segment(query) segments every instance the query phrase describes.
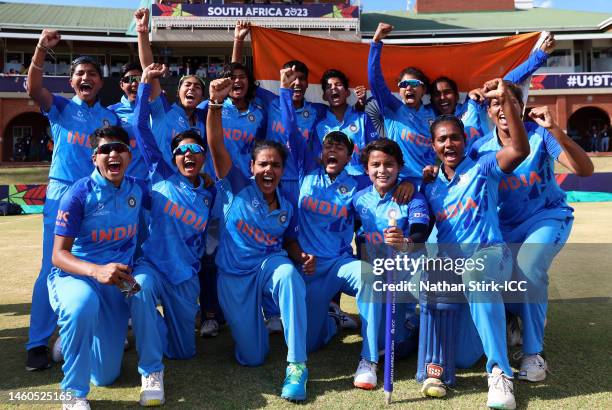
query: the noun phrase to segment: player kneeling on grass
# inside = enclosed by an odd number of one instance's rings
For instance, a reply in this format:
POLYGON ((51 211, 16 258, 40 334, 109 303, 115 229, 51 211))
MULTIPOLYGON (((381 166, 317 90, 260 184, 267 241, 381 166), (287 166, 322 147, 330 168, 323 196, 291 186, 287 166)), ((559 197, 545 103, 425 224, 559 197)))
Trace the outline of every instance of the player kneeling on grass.
MULTIPOLYGON (((509 279, 511 274, 511 255, 503 240, 497 212, 498 186, 503 177, 512 172, 529 154, 530 150, 526 132, 520 117, 520 103, 501 78, 485 83, 482 93, 494 104, 498 104, 504 113, 503 121, 508 127, 509 142, 502 149, 475 160, 464 154, 466 144, 463 124, 454 115, 439 116, 431 125, 433 148, 442 164, 435 181, 425 186, 424 193, 437 220, 439 257, 470 259, 481 262, 466 272, 448 272, 446 280, 457 279, 464 284, 472 282, 499 283, 509 279)), ((505 310, 501 292, 493 290, 487 291, 466 291, 467 303, 457 305, 457 299, 437 300, 422 292, 419 352, 417 379, 423 383, 422 392, 427 396, 439 397, 446 395, 446 387, 455 383, 455 366, 468 367, 475 363, 483 353, 487 356, 487 366, 489 388, 487 406, 502 409, 512 409, 516 407, 513 389, 513 374, 508 359, 505 335, 505 310)))
MULTIPOLYGON (((554 257, 561 249, 569 237, 573 222, 573 210, 566 202, 566 195, 556 182, 554 174, 554 161, 556 160, 579 176, 590 176, 593 172, 593 164, 582 148, 568 137, 555 122, 547 107, 535 107, 528 113, 533 122, 524 122, 532 152, 511 174, 503 178, 499 190, 499 214, 501 231, 505 241, 512 247, 515 260, 514 279, 527 282, 526 292, 513 292, 506 295, 506 309, 522 318, 522 357, 518 379, 535 382, 545 380, 548 367, 543 353, 544 327, 547 307, 548 271, 554 257)), ((510 143, 509 128, 503 111, 497 101, 493 100, 489 105, 488 113, 496 127, 491 134, 475 143, 470 155, 478 157, 498 151, 510 143)), ((514 86, 515 97, 522 102, 522 91, 514 86)))
POLYGON ((65 374, 60 386, 63 391, 70 392, 72 398, 64 403, 64 408, 90 408, 86 399, 90 381, 99 386, 111 384, 119 376, 129 315, 129 308, 123 290, 129 295, 139 288, 130 273, 136 244, 139 213, 142 205, 148 206, 149 199, 146 184, 124 175, 131 159, 128 135, 121 127, 111 126, 97 129, 91 136, 91 144, 94 150, 92 157, 95 168, 91 175, 75 182, 62 198, 56 218, 55 237, 52 258, 54 267, 48 279, 49 297, 52 306, 59 319, 60 333, 64 362, 62 369, 65 374))
MULTIPOLYGON (((400 146, 394 141, 387 139, 379 139, 368 144, 361 153, 362 162, 373 185, 358 192, 353 201, 357 216, 360 220, 363 227, 368 258, 372 260, 376 258, 387 258, 389 254, 388 249, 383 243, 393 247, 395 252, 405 253, 412 252, 414 243, 424 243, 429 233, 429 209, 423 195, 419 193, 406 197, 404 202, 396 202, 393 198, 400 189, 399 174, 404 165, 403 155, 400 146), (390 227, 389 222, 392 218, 396 223, 396 227, 390 227)), ((396 321, 398 325, 394 334, 395 348, 395 358, 405 357, 416 350, 418 338, 418 324, 415 311, 416 304, 403 299, 396 304, 396 321)), ((385 318, 386 312, 383 308, 378 334, 378 349, 385 349, 385 318)), ((406 277, 397 277, 395 281, 410 280, 410 272, 406 272, 406 277)), ((374 298, 378 301, 384 300, 384 292, 374 298)))
POLYGON ((173 164, 166 162, 149 126, 151 81, 167 72, 165 65, 153 64, 144 69, 138 90, 136 107, 134 113, 137 123, 135 135, 143 157, 148 167, 152 189, 149 236, 143 245, 143 256, 137 261, 133 276, 143 289, 129 301, 139 360, 137 369, 142 376, 140 403, 143 407, 164 404, 164 373, 163 356, 173 359, 189 359, 196 354, 194 327, 198 308, 200 259, 205 250, 205 235, 212 195, 205 187, 203 178, 199 175, 205 160, 204 142, 197 132, 185 131, 175 136, 171 144, 174 160, 173 164), (163 319, 156 309, 158 299, 163 306, 163 319))
POLYGON ((262 304, 264 299, 272 300, 279 310, 283 319, 285 340, 288 348, 286 376, 280 397, 294 401, 306 400, 306 383, 309 375, 306 366, 306 292, 304 282, 289 257, 300 264, 304 263, 303 254, 296 240, 297 232, 297 216, 289 200, 281 194, 278 185, 281 179, 287 154, 284 145, 266 140, 257 142, 253 148, 250 170, 254 177, 248 178, 238 169, 225 146, 223 135, 222 111, 223 103, 232 88, 232 81, 228 78, 213 80, 210 86, 210 99, 207 118, 207 137, 216 174, 220 180, 217 184, 219 199, 223 205, 223 220, 216 262, 219 270, 218 285, 219 300, 235 342, 235 356, 239 363, 248 366, 257 366, 262 364, 269 350, 269 337, 262 313, 262 304))
POLYGON ((354 144, 343 131, 332 131, 323 138, 321 158, 311 151, 298 128, 295 109, 293 105, 291 85, 298 74, 293 67, 281 70, 280 104, 283 123, 296 169, 299 170, 300 192, 298 204, 300 229, 298 240, 304 252, 302 270, 307 292, 306 301, 308 316, 307 351, 314 351, 328 343, 337 332, 339 325, 328 313, 328 305, 336 293, 343 292, 356 297, 362 324, 363 343, 360 360, 354 380, 354 387, 373 389, 377 384, 376 370, 378 359, 377 337, 381 314, 381 305, 373 302, 371 285, 365 282, 367 278, 372 278, 372 266, 353 257, 351 244, 354 232, 355 209, 353 199, 359 190, 364 188, 364 179, 348 174, 346 167, 351 160, 354 144))

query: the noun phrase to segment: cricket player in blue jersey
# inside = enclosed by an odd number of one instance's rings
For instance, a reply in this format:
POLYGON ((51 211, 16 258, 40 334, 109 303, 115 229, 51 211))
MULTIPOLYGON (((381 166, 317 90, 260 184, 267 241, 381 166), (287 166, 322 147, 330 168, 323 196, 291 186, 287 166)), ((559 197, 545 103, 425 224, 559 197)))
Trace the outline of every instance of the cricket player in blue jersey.
MULTIPOLYGON (((464 102, 459 103, 459 93, 456 83, 448 77, 440 77, 432 81, 431 88, 431 103, 437 115, 444 114, 453 114, 463 121, 466 133, 467 153, 475 141, 488 133, 489 129, 486 112, 487 108, 479 88, 469 92, 464 102)), ((519 84, 531 75, 545 63, 555 47, 555 40, 553 35, 549 34, 535 52, 531 53, 528 59, 507 74, 503 79, 513 83, 519 84)))
POLYGON ((362 320, 362 333, 363 341, 360 361, 354 379, 354 387, 373 390, 377 383, 376 371, 378 359, 377 334, 381 310, 380 304, 373 303, 372 296, 366 296, 371 290, 364 282, 365 277, 373 278, 371 265, 353 258, 351 243, 353 238, 355 212, 352 203, 353 196, 365 185, 357 177, 348 174, 346 168, 354 148, 353 142, 342 131, 332 131, 324 137, 320 165, 319 158, 309 148, 297 126, 296 112, 293 106, 291 85, 297 75, 296 67, 281 69, 281 112, 288 142, 300 176, 299 221, 300 230, 298 239, 301 247, 312 262, 312 270, 303 269, 306 286, 306 301, 308 321, 307 340, 307 351, 314 351, 328 343, 337 332, 338 325, 332 316, 328 315, 328 304, 339 291, 357 297, 359 313, 362 320))
MULTIPOLYGON (((162 150, 164 160, 168 163, 173 163, 174 157, 170 149, 172 140, 177 134, 190 129, 197 131, 204 139, 205 133, 205 112, 197 107, 203 101, 205 81, 195 75, 186 75, 180 78, 177 92, 178 102, 170 104, 162 90, 158 77, 151 82, 151 128, 157 140, 158 147, 162 150)), ((145 8, 140 8, 134 14, 138 36, 139 59, 143 70, 154 62, 149 36, 149 10, 145 8)), ((211 165, 209 168, 205 168, 209 173, 212 169, 211 165)))
POLYGON ((65 394, 64 408, 90 409, 86 398, 90 388, 90 381, 99 387, 111 384, 119 377, 129 314, 128 305, 120 287, 129 295, 138 289, 131 275, 138 228, 138 218, 141 206, 149 206, 150 200, 146 183, 124 175, 131 159, 128 134, 120 127, 112 126, 100 128, 92 133, 91 142, 94 151, 90 159, 96 167, 90 175, 75 181, 62 198, 57 211, 52 261, 54 266, 48 278, 49 300, 57 315, 64 363, 62 367, 64 376, 60 385, 65 394))
POLYGON ((380 23, 370 44, 370 52, 368 60, 368 77, 370 89, 384 117, 384 127, 388 138, 397 142, 402 149, 405 165, 400 174, 402 178, 411 178, 417 186, 421 184, 422 169, 427 165, 435 164, 435 156, 431 148, 431 138, 428 127, 435 117, 432 107, 422 104, 422 97, 427 93, 429 81, 425 74, 416 67, 407 67, 400 72, 398 84, 400 99, 396 98, 389 89, 382 74, 380 59, 383 45, 382 41, 392 30, 392 26, 385 23, 380 23))
MULTIPOLYGON (((530 153, 526 132, 520 117, 520 103, 508 85, 501 78, 484 83, 483 94, 494 105, 500 106, 503 112, 503 121, 508 127, 509 142, 503 149, 475 160, 465 154, 466 144, 463 123, 453 115, 439 116, 431 126, 434 150, 442 163, 439 174, 433 183, 425 185, 424 192, 436 220, 439 256, 474 260, 478 267, 459 272, 451 271, 448 275, 462 274, 459 279, 466 285, 474 282, 499 283, 511 277, 511 257, 502 237, 497 213, 498 185, 506 175, 516 169, 530 153)), ((513 410, 516 406, 513 391, 513 374, 509 363, 505 334, 505 311, 501 292, 493 290, 484 291, 466 290, 467 304, 453 303, 444 298, 438 299, 427 292, 421 292, 421 321, 417 380, 423 383, 422 392, 427 396, 439 397, 446 395, 446 386, 455 384, 455 366, 466 367, 476 362, 483 352, 486 356, 489 388, 487 407, 513 410)))
POLYGON ((297 215, 288 199, 277 189, 282 176, 286 152, 284 146, 275 141, 262 141, 257 143, 252 152, 251 170, 253 177, 249 179, 235 166, 223 139, 222 110, 226 96, 232 92, 235 82, 227 78, 212 81, 210 88, 207 121, 207 137, 217 177, 218 200, 223 204, 223 222, 216 261, 219 269, 218 288, 219 299, 235 342, 235 356, 239 363, 249 366, 256 366, 262 364, 269 350, 269 338, 261 310, 263 299, 271 298, 279 308, 283 320, 285 340, 288 348, 286 376, 281 395, 286 400, 305 401, 308 372, 306 365, 306 294, 304 282, 288 256, 309 270, 310 260, 297 243, 297 215))
POLYGON ((360 160, 360 151, 371 141, 378 138, 378 134, 369 118, 363 110, 351 105, 347 102, 351 92, 349 88, 349 80, 343 72, 335 69, 330 69, 324 72, 320 81, 323 93, 323 99, 330 105, 324 117, 319 119, 316 125, 316 131, 317 137, 314 141, 313 147, 316 154, 320 154, 323 138, 332 131, 340 131, 346 134, 353 143, 354 147, 349 164, 347 164, 347 171, 350 175, 363 176, 364 181, 368 180, 360 160))
POLYGON ((132 160, 126 174, 141 179, 148 179, 148 168, 140 153, 134 134, 135 121, 134 118, 134 111, 138 86, 142 75, 142 71, 139 64, 135 63, 127 63, 121 67, 120 74, 120 87, 124 93, 120 102, 106 107, 111 111, 115 113, 119 119, 123 128, 127 131, 130 138, 130 145, 132 156, 132 160))
MULTIPOLYGON (((400 189, 399 174, 403 164, 403 157, 399 145, 394 141, 384 138, 369 143, 362 152, 362 161, 373 185, 358 192, 353 199, 353 204, 364 231, 365 242, 369 260, 388 257, 387 249, 382 244, 388 244, 401 253, 412 252, 415 243, 424 243, 429 233, 429 210, 423 195, 416 192, 407 203, 399 203, 393 200, 393 195, 400 189), (394 227, 389 227, 389 219, 394 219, 398 224, 394 227)), ((399 302, 396 306, 396 315, 401 325, 396 328, 395 339, 395 358, 405 357, 416 349, 418 337, 418 322, 415 311, 415 303, 405 303, 399 302)), ((379 328, 377 341, 379 349, 385 349, 385 310, 382 310, 382 319, 378 324, 379 328)), ((410 280, 410 276, 402 279, 410 280)))
POLYGON ((55 219, 61 197, 74 182, 91 174, 92 169, 90 134, 99 127, 106 125, 117 125, 118 120, 115 114, 100 105, 97 99, 97 95, 103 84, 100 67, 94 59, 84 56, 76 58, 70 65, 70 83, 76 95, 71 99, 50 93, 43 85, 43 67, 47 51, 59 43, 61 35, 57 31, 45 29, 41 34, 28 71, 28 94, 40 106, 43 113, 49 118, 54 146, 45 203, 43 211, 43 253, 41 270, 33 288, 29 336, 26 346, 28 353, 26 370, 47 369, 50 365, 47 346, 49 338, 56 328, 57 318, 49 303, 47 281, 52 265, 51 260, 55 219))
MULTIPOLYGON (((579 176, 590 176, 593 172, 593 164, 582 148, 564 133, 551 115, 548 107, 531 108, 528 115, 533 121, 525 122, 530 146, 530 155, 509 175, 503 177, 499 185, 499 201, 498 208, 501 230, 504 240, 510 245, 515 257, 515 279, 527 281, 527 291, 507 296, 507 309, 522 320, 522 357, 518 379, 534 382, 545 380, 548 366, 543 353, 544 327, 547 308, 548 270, 552 261, 568 239, 573 222, 573 209, 566 203, 566 195, 557 184, 554 174, 554 161, 558 161, 579 176)), ((494 100, 489 106, 488 112, 496 128, 486 137, 475 143, 471 154, 479 157, 498 151, 510 143, 509 129, 503 108, 494 100)), ((521 96, 520 89, 516 89, 517 94, 521 96)))
POLYGON ((170 359, 189 359, 196 354, 194 332, 195 320, 198 309, 200 259, 205 250, 205 232, 213 197, 205 187, 200 173, 205 159, 204 143, 199 134, 190 130, 177 134, 172 141, 172 150, 175 159, 173 164, 166 163, 149 126, 150 111, 149 106, 150 84, 152 78, 162 76, 168 69, 160 64, 153 64, 143 70, 142 81, 139 87, 135 114, 137 122, 135 133, 145 161, 149 167, 152 189, 150 234, 143 246, 143 257, 137 261, 133 276, 143 289, 130 300, 130 308, 139 359, 138 368, 142 381, 140 400, 142 407, 164 404, 164 367, 162 361, 164 354, 170 359), (158 299, 163 307, 164 315, 163 320, 157 312, 158 299))

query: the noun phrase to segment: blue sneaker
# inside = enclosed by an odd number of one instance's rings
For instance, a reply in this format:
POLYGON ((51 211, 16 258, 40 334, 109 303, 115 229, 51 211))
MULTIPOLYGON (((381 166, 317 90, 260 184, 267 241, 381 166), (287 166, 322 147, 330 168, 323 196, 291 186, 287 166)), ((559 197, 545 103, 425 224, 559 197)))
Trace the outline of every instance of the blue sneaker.
POLYGON ((305 363, 291 363, 287 366, 286 373, 286 377, 284 381, 281 396, 283 398, 290 401, 302 401, 306 400, 306 385, 308 378, 308 370, 305 363))

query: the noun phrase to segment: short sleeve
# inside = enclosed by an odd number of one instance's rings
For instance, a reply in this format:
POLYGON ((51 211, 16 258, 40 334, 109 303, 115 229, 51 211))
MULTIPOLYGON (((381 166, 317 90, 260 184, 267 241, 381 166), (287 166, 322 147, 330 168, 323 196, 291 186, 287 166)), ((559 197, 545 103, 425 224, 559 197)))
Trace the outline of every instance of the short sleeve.
POLYGON ((486 176, 494 178, 496 180, 500 180, 506 174, 499 166, 496 156, 496 152, 491 152, 479 158, 477 162, 481 169, 481 173, 486 176))
POLYGON ((87 184, 83 182, 75 185, 62 196, 56 217, 54 234, 61 236, 76 238, 80 230, 84 213, 85 201, 87 193, 87 184))
POLYGON ((47 111, 41 108, 41 112, 48 117, 50 121, 55 122, 58 120, 65 107, 69 104, 70 100, 56 94, 52 94, 53 99, 52 100, 51 108, 47 111))
POLYGON ((429 217, 429 208, 427 202, 425 198, 422 194, 417 192, 414 195, 409 204, 409 212, 408 217, 409 225, 420 224, 429 225, 430 218, 429 217))

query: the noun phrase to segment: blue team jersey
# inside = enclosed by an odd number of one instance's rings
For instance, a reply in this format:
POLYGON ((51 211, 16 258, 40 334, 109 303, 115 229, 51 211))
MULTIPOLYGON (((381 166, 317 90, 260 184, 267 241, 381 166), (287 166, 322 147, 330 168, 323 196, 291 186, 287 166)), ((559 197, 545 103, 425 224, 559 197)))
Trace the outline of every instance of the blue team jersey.
POLYGON ((227 274, 242 275, 252 274, 259 269, 264 261, 270 257, 279 255, 286 256, 286 252, 283 248, 283 238, 292 239, 297 238, 297 218, 291 204, 277 188, 276 193, 279 203, 279 209, 270 211, 261 191, 257 186, 254 178, 248 178, 233 165, 227 176, 217 183, 217 200, 222 202, 224 220, 221 227, 220 242, 216 259, 216 263, 219 269, 227 274))
POLYGON ((54 144, 49 178, 55 179, 67 182, 74 182, 91 174, 93 167, 91 158, 92 154, 90 135, 99 127, 113 125, 118 125, 119 121, 115 114, 101 105, 98 101, 91 107, 86 103, 76 96, 69 100, 61 96, 53 94, 52 105, 48 111, 42 111, 49 120, 54 144))
POLYGON ((339 121, 331 110, 328 109, 324 117, 320 119, 316 125, 317 141, 314 151, 316 155, 320 154, 323 139, 329 132, 336 131, 341 131, 345 133, 353 143, 354 147, 350 162, 346 166, 347 172, 352 175, 364 175, 365 171, 361 163, 360 156, 361 150, 370 142, 378 138, 378 135, 373 124, 372 124, 366 113, 355 110, 350 104, 345 111, 343 119, 339 121))
POLYGON ((356 210, 357 217, 361 220, 365 238, 367 251, 370 258, 387 256, 383 250, 382 244, 384 243, 384 230, 389 227, 389 219, 394 218, 399 228, 404 232, 404 236, 408 237, 410 233, 410 226, 414 224, 420 224, 429 225, 429 209, 424 196, 420 193, 415 193, 410 201, 406 204, 401 205, 394 201, 392 198, 396 188, 382 196, 372 186, 359 191, 355 196, 353 200, 353 205, 356 210))
POLYGON ((190 181, 178 172, 176 166, 166 163, 149 126, 150 109, 148 101, 150 92, 150 85, 141 83, 138 92, 137 103, 134 114, 137 121, 135 132, 144 160, 148 166, 152 190, 151 194, 152 200, 149 236, 143 244, 144 258, 166 276, 171 283, 178 284, 196 275, 200 269, 200 261, 205 249, 205 232, 212 203, 212 194, 206 189, 201 177, 197 188, 190 181))
POLYGON ((310 149, 297 125, 298 114, 293 106, 292 99, 293 90, 280 88, 280 102, 282 125, 285 132, 284 138, 288 143, 289 149, 295 162, 295 166, 299 171, 300 189, 298 207, 298 218, 300 227, 298 240, 303 250, 307 253, 326 258, 338 257, 343 254, 352 254, 352 242, 354 231, 354 211, 352 200, 355 194, 364 187, 359 185, 358 178, 349 175, 345 168, 333 181, 317 160, 317 154, 310 149))
POLYGON ((140 179, 148 179, 148 168, 143 159, 134 134, 134 129, 135 125, 134 116, 135 101, 132 102, 124 95, 119 103, 106 107, 111 111, 116 114, 120 121, 121 125, 129 135, 132 159, 128 168, 125 173, 140 179))
MULTIPOLYGON (((259 87, 257 89, 257 95, 266 106, 267 113, 268 113, 266 138, 287 145, 286 130, 282 122, 281 107, 279 97, 273 93, 259 87)), ((327 110, 327 106, 317 103, 312 103, 304 101, 302 108, 295 109, 296 113, 297 126, 300 133, 306 142, 311 143, 316 132, 315 126, 319 119, 323 117, 327 110)), ((297 181, 299 178, 297 169, 295 165, 296 161, 293 157, 293 153, 290 151, 286 162, 282 179, 284 181, 297 181)))
MULTIPOLYGON (((554 162, 562 152, 561 147, 554 136, 547 130, 532 122, 524 122, 530 145, 530 155, 510 174, 504 175, 499 184, 499 214, 500 224, 503 231, 510 230, 535 215, 539 215, 543 218, 551 218, 563 220, 572 216, 573 210, 566 202, 566 194, 557 184, 554 174, 554 162)), ((476 143, 473 147, 472 155, 483 156, 501 149, 495 128, 489 135, 476 143)))
POLYGON ((491 153, 476 160, 466 156, 455 170, 455 174, 449 181, 441 168, 434 182, 424 185, 424 193, 435 218, 438 231, 437 240, 438 244, 466 244, 462 249, 462 253, 471 255, 480 247, 503 243, 497 214, 498 194, 498 185, 502 178, 507 175, 499 168, 495 154, 491 153))
POLYGON ((382 72, 380 58, 383 42, 371 42, 368 63, 368 78, 371 91, 377 102, 382 112, 387 138, 397 142, 401 149, 405 161, 405 165, 400 174, 401 178, 409 178, 418 180, 422 179, 422 171, 424 167, 435 163, 435 154, 432 148, 432 143, 429 128, 436 116, 432 108, 427 105, 421 105, 418 110, 409 107, 393 95, 386 84, 382 72))
POLYGON ((101 265, 114 262, 133 266, 132 260, 136 245, 140 207, 149 207, 149 199, 145 182, 126 175, 118 188, 106 179, 95 169, 90 176, 81 179, 74 183, 64 195, 61 200, 55 223, 55 235, 74 238, 71 253, 78 258, 88 262, 101 265))
MULTIPOLYGON (((223 104, 222 111, 223 133, 225 145, 235 165, 246 177, 251 175, 250 167, 251 153, 256 140, 264 139, 267 125, 267 115, 264 108, 264 104, 257 98, 249 102, 247 110, 242 112, 238 110, 228 97, 223 104)), ((208 104, 208 99, 198 106, 207 111, 208 104)))
POLYGON ((173 163, 173 156, 171 150, 171 143, 173 138, 178 134, 187 130, 193 130, 199 133, 203 140, 206 141, 206 120, 204 110, 196 108, 193 114, 194 125, 192 124, 183 107, 177 103, 170 105, 162 92, 156 99, 152 101, 150 106, 151 114, 151 127, 159 148, 166 163, 173 163))

